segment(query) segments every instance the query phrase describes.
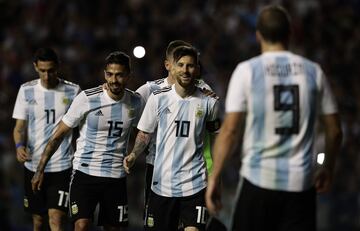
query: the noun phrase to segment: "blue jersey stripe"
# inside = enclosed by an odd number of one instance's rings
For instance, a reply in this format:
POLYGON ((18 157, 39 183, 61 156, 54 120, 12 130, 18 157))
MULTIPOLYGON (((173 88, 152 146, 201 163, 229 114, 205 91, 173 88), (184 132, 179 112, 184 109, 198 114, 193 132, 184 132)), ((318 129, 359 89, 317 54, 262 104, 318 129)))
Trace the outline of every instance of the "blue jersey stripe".
MULTIPOLYGON (((35 120, 35 115, 34 104, 29 104, 28 112, 28 134, 34 134, 36 133, 35 120)), ((29 88, 24 91, 25 98, 27 102, 36 102, 35 100, 34 87, 29 88)), ((27 144, 27 148, 28 148, 30 153, 34 153, 35 145, 34 136, 29 136, 27 137, 28 141, 27 144)), ((33 169, 33 166, 30 166, 30 169, 33 169)), ((30 162, 27 162, 32 164, 31 160, 30 162)))
MULTIPOLYGON (((93 118, 88 117, 87 123, 87 129, 85 137, 87 138, 85 142, 83 154, 82 152, 81 157, 81 161, 80 165, 84 164, 89 165, 90 162, 92 158, 93 152, 95 149, 95 143, 89 142, 91 141, 95 141, 97 136, 97 132, 90 129, 93 127, 98 128, 99 118, 98 116, 91 117, 93 118), (91 126, 88 125, 91 124, 91 126)), ((93 98, 92 97, 90 101, 89 100, 90 108, 100 108, 101 106, 101 100, 99 96, 93 98)), ((82 171, 88 174, 89 174, 89 168, 85 167, 86 168, 80 167, 82 171)))
MULTIPOLYGON (((61 152, 64 157, 65 158, 70 160, 71 159, 70 155, 72 154, 72 149, 73 149, 70 143, 71 141, 71 139, 69 139, 65 138, 62 143, 60 149, 61 147, 61 152)), ((62 100, 70 100, 74 99, 77 93, 74 87, 66 86, 65 87, 65 92, 64 90, 65 95, 65 99, 62 100)), ((69 108, 71 104, 71 101, 69 101, 66 106, 65 113, 66 113, 69 108)), ((62 167, 61 165, 62 169, 66 166, 66 162, 62 162, 63 166, 62 167)), ((68 136, 72 137, 72 133, 68 136)), ((63 103, 65 103, 64 101, 63 103)))
MULTIPOLYGON (((168 126, 168 122, 166 118, 166 114, 163 118, 161 115, 157 115, 161 118, 158 121, 159 125, 156 127, 158 128, 157 133, 157 137, 165 137, 166 129, 168 126)), ((156 157, 154 158, 159 159, 155 162, 161 163, 163 162, 165 151, 165 142, 162 142, 157 145, 156 146, 157 151, 156 152, 156 157)), ((162 171, 162 165, 158 166, 157 165, 155 169, 154 167, 153 182, 151 183, 161 183, 162 179, 161 175, 162 171)), ((158 109, 160 108, 164 105, 168 105, 168 98, 163 96, 161 96, 159 100, 159 104, 157 110, 157 111, 161 111, 158 109)))
MULTIPOLYGON (((311 164, 305 167, 304 172, 309 172, 312 168, 311 163, 312 165, 313 151, 313 143, 314 141, 313 136, 315 129, 315 122, 317 114, 317 100, 318 94, 316 80, 316 67, 312 64, 305 60, 304 64, 306 76, 307 91, 307 96, 313 98, 306 101, 309 102, 307 113, 310 113, 309 118, 307 129, 304 136, 305 142, 304 152, 303 159, 304 157, 303 163, 311 164)), ((304 186, 310 185, 312 182, 303 182, 304 186)))
POLYGON ((192 167, 192 174, 193 178, 192 181, 193 185, 193 189, 199 188, 200 187, 204 187, 205 185, 202 174, 199 174, 206 164, 205 160, 204 151, 204 145, 205 135, 204 135, 206 128, 206 121, 205 119, 210 117, 209 107, 208 105, 209 101, 207 100, 202 100, 201 103, 202 103, 201 108, 207 110, 204 116, 197 118, 201 121, 197 122, 202 126, 203 129, 195 129, 195 136, 196 152, 194 158, 192 162, 193 166, 192 167))
POLYGON ((264 132, 263 134, 265 119, 265 105, 264 103, 266 98, 265 95, 266 92, 265 85, 264 73, 261 59, 257 58, 250 63, 252 72, 251 85, 251 94, 253 98, 253 103, 250 109, 256 117, 253 119, 257 121, 253 125, 253 142, 257 148, 252 151, 255 152, 251 155, 250 164, 251 168, 250 170, 250 174, 256 182, 260 182, 261 172, 261 152, 264 146, 264 132))

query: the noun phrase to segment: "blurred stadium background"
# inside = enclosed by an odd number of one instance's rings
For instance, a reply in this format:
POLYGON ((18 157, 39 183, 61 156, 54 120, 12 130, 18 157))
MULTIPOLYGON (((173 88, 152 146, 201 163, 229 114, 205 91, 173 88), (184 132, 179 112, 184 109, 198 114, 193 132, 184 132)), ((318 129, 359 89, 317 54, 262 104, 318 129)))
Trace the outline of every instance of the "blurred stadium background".
MULTIPOLYGON (((360 65, 356 64, 360 58, 360 0, 300 0, 296 1, 242 0, 185 0, 181 1, 159 0, 155 1, 137 0, 94 0, 90 1, 80 0, 75 1, 57 0, 0 0, 0 175, 0 230, 31 230, 31 220, 22 210, 22 166, 16 162, 12 133, 14 122, 11 117, 14 103, 19 85, 36 77, 32 64, 33 51, 42 46, 48 46, 54 48, 60 56, 62 77, 80 84, 83 89, 96 86, 103 82, 103 61, 107 54, 114 50, 121 50, 131 54, 133 66, 133 79, 128 87, 133 90, 148 80, 166 77, 163 62, 166 45, 173 39, 182 39, 191 43, 200 50, 203 69, 202 76, 223 100, 231 73, 237 63, 259 53, 254 34, 254 29, 257 12, 264 5, 270 3, 280 3, 288 9, 293 20, 294 27, 291 50, 320 63, 328 76, 339 105, 345 138, 339 158, 333 190, 329 193, 318 197, 318 230, 360 230, 360 118, 359 114, 360 98, 360 65), (147 52, 142 59, 136 59, 132 54, 133 48, 139 45, 143 46, 147 52)), ((130 202, 131 230, 137 230, 142 226, 143 174, 144 165, 139 162, 128 181, 130 202)), ((237 180, 238 161, 232 161, 224 175, 229 199, 237 180)))

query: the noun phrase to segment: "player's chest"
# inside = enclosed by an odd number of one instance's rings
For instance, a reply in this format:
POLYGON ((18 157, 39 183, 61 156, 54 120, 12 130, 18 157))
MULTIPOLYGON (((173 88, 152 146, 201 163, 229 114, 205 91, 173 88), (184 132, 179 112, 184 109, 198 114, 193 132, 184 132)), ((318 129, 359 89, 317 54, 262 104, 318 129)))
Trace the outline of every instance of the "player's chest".
POLYGON ((131 106, 123 104, 114 104, 110 105, 105 105, 100 107, 94 108, 90 110, 86 117, 86 122, 88 127, 95 130, 102 131, 108 131, 111 135, 114 131, 117 134, 121 134, 121 130, 130 128, 134 124, 137 117, 138 110, 131 106))

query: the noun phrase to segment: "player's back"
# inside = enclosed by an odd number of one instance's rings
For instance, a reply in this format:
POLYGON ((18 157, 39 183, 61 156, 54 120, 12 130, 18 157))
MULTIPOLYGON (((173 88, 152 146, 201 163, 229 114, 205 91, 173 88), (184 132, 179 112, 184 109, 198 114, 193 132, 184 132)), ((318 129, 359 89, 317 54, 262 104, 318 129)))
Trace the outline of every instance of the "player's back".
POLYGON ((243 149, 244 153, 242 173, 254 183, 266 188, 283 190, 298 191, 311 185, 313 157, 313 147, 316 117, 318 113, 333 107, 332 103, 323 102, 325 81, 322 71, 318 65, 304 58, 286 51, 265 53, 239 65, 233 75, 244 75, 240 86, 245 95, 240 99, 245 101, 247 115, 243 149))

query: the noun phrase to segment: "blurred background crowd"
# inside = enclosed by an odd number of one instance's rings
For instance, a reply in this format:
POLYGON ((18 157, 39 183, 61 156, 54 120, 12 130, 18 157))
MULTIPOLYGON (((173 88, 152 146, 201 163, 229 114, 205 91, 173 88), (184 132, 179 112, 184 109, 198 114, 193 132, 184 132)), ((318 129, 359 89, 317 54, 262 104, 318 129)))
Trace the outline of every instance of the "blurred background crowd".
MULTIPOLYGON (((0 0, 0 206, 0 230, 31 230, 30 219, 23 211, 22 165, 16 162, 12 131, 15 121, 11 118, 14 104, 19 87, 22 83, 37 78, 32 65, 33 52, 40 47, 47 46, 55 49, 61 60, 61 77, 80 84, 83 89, 97 86, 103 82, 103 61, 108 53, 115 50, 122 50, 132 56, 133 72, 133 79, 128 87, 134 90, 146 81, 165 77, 166 73, 163 64, 166 46, 171 40, 180 39, 187 41, 194 45, 201 52, 202 75, 224 102, 228 81, 237 63, 258 54, 259 50, 255 38, 255 26, 257 13, 262 6, 269 3, 280 3, 290 12, 294 29, 291 44, 291 50, 320 63, 328 77, 339 105, 345 139, 339 157, 333 189, 330 193, 318 196, 318 230, 360 230, 360 224, 360 86, 360 65, 355 64, 360 58, 360 0, 300 0, 296 1, 242 0, 187 0, 179 1, 159 0, 155 1, 137 0, 94 0, 90 1, 82 0, 73 1, 57 0, 0 0), (133 48, 139 44, 147 50, 144 58, 137 59, 131 55, 133 48)), ((139 164, 129 177, 130 221, 132 227, 142 227, 143 165, 139 164)), ((228 166, 225 183, 230 188, 236 184, 238 164, 228 166)))

